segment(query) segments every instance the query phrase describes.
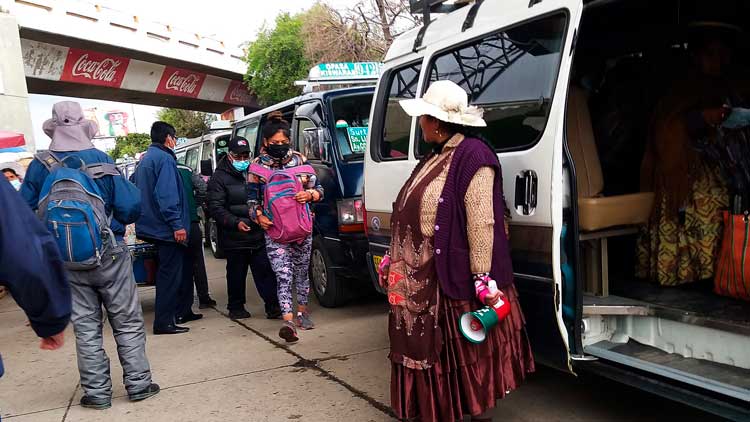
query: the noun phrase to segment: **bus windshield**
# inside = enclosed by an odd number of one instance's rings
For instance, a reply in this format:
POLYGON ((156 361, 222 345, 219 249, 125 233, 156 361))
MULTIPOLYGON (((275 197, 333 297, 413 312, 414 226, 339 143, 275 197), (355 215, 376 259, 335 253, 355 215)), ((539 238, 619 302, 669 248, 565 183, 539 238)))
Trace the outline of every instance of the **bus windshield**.
POLYGON ((337 142, 342 155, 345 160, 354 159, 361 159, 364 154, 369 127, 369 119, 370 109, 373 97, 372 93, 359 94, 339 97, 332 100, 332 110, 335 123, 334 132, 335 142, 337 142))

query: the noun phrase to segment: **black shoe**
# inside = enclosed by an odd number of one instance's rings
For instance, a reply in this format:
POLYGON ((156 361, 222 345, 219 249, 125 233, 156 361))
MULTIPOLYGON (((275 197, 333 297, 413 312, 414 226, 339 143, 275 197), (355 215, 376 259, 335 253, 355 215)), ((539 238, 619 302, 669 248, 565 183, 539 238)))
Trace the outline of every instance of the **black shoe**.
POLYGON ((129 395, 129 400, 134 402, 137 401, 141 401, 151 397, 159 393, 160 391, 160 385, 153 383, 143 390, 129 395))
POLYGON ((272 306, 270 307, 266 306, 266 311, 265 311, 267 320, 268 319, 280 319, 282 316, 282 312, 279 306, 272 306))
POLYGON ((229 311, 229 315, 230 319, 235 320, 251 318, 251 314, 246 310, 244 309, 238 309, 240 310, 235 310, 229 311))
POLYGON ((204 315, 192 313, 185 316, 176 318, 176 324, 184 324, 192 321, 196 321, 202 319, 204 315))
POLYGON ((94 399, 87 396, 83 396, 80 401, 80 405, 85 408, 93 409, 98 410, 103 410, 111 408, 111 399, 94 399))
POLYGON ((209 297, 207 297, 207 298, 199 300, 199 309, 206 309, 211 308, 217 305, 216 301, 209 297))
POLYGON ((173 325, 160 328, 154 327, 153 331, 154 335, 159 335, 180 334, 185 333, 191 330, 187 327, 184 327, 176 325, 173 325))

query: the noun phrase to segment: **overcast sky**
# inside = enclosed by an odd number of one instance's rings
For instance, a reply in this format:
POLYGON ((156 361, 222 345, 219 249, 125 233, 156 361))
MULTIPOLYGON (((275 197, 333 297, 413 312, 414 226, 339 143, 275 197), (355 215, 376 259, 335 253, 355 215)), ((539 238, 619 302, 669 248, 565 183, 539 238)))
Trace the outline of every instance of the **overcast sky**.
MULTIPOLYGON (((272 23, 280 12, 297 12, 307 9, 313 5, 316 1, 308 0, 147 0, 102 0, 98 3, 110 8, 131 12, 144 19, 187 29, 194 29, 202 35, 214 35, 218 38, 236 46, 244 42, 253 40, 265 21, 272 23)), ((358 0, 326 0, 326 2, 335 8, 341 8, 355 4, 358 0)))

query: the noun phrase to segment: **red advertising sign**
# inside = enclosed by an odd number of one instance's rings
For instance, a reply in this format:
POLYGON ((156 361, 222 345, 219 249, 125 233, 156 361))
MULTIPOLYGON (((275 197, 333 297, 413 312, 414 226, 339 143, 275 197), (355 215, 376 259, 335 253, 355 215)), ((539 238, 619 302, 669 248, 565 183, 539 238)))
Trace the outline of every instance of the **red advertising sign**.
POLYGON ((207 75, 201 73, 167 66, 163 73, 159 84, 156 89, 156 93, 176 96, 180 96, 193 98, 197 98, 207 75))
POLYGON ((240 81, 233 80, 230 84, 224 99, 224 102, 230 104, 248 106, 254 105, 255 103, 251 94, 248 90, 244 83, 240 81))
POLYGON ((89 51, 70 48, 63 70, 61 78, 62 81, 119 88, 122 82, 128 67, 130 59, 112 55, 89 51))

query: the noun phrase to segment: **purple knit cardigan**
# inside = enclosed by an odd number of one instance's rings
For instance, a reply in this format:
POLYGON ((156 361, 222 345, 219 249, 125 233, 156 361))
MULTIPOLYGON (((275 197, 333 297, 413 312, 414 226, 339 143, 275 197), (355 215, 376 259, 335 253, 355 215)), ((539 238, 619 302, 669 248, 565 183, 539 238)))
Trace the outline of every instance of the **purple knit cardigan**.
POLYGON ((502 175, 500 166, 494 152, 481 140, 474 138, 466 138, 458 145, 451 162, 451 166, 438 205, 435 230, 435 255, 437 271, 440 284, 445 294, 452 299, 463 300, 471 299, 475 294, 470 265, 469 245, 467 234, 467 219, 464 199, 471 180, 480 168, 486 166, 494 168, 496 173, 494 180, 494 237, 491 276, 500 288, 509 286, 513 281, 513 273, 508 242, 504 228, 504 203, 502 189, 502 175))

